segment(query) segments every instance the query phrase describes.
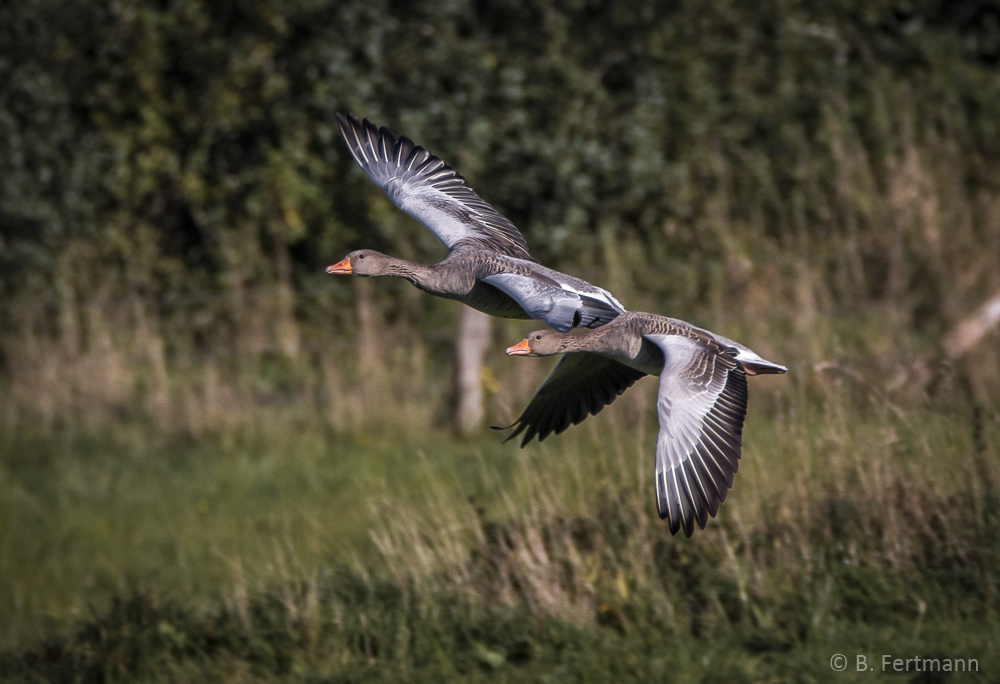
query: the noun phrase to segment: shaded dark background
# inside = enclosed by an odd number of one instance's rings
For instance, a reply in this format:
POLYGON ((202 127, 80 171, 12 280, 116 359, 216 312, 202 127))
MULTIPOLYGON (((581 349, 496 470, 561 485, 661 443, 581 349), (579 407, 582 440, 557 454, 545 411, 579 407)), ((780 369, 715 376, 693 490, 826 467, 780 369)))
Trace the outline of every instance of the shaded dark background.
MULTIPOLYGON (((441 255, 432 238, 393 214, 350 161, 336 131, 334 112, 353 111, 414 139, 456 166, 484 196, 521 227, 535 256, 560 268, 602 269, 605 280, 684 314, 735 279, 727 259, 803 261, 828 314, 886 302, 917 329, 938 332, 964 297, 938 262, 996 246, 985 234, 997 190, 1000 6, 990 2, 963 2, 697 3, 504 2, 380 3, 22 2, 0 9, 3 35, 0 281, 4 330, 30 325, 62 334, 51 315, 71 304, 141 298, 170 342, 206 349, 258 334, 238 309, 239 293, 190 311, 190 300, 260 288, 327 291, 323 267, 359 245, 426 260, 441 255), (968 208, 938 202, 934 238, 914 225, 921 217, 899 215, 925 196, 923 181, 968 208), (953 213, 965 211, 971 236, 953 234, 953 213), (916 153, 925 180, 905 168, 916 153), (24 311, 44 304, 47 316, 24 311)), ((279 320, 347 319, 349 307, 329 293, 322 303, 296 306, 287 296, 274 304, 279 320)), ((969 297, 989 294, 988 275, 977 273, 969 297)))

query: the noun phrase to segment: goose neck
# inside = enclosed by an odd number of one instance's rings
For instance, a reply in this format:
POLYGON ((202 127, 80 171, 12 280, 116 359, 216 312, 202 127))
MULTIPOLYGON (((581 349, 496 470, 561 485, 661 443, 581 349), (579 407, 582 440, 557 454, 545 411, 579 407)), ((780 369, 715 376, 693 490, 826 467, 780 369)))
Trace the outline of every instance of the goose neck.
POLYGON ((586 351, 614 356, 620 355, 623 351, 620 336, 616 330, 617 326, 607 325, 592 329, 577 329, 566 333, 561 345, 564 352, 586 351))
POLYGON ((413 284, 419 287, 427 282, 431 277, 433 272, 431 268, 426 265, 394 257, 387 257, 384 261, 384 269, 385 275, 401 277, 409 281, 413 284))

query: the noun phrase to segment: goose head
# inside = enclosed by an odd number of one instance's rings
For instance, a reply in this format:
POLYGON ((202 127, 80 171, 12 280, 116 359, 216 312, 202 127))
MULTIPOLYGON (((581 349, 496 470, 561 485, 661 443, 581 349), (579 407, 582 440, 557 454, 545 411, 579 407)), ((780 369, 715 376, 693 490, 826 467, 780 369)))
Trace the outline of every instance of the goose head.
POLYGON ((566 351, 566 334, 548 330, 540 330, 531 333, 519 343, 506 349, 506 355, 519 355, 536 357, 554 355, 566 351))
POLYGON ((342 274, 358 276, 377 276, 390 274, 389 263, 389 256, 373 250, 358 250, 349 254, 345 258, 333 265, 329 266, 325 271, 329 274, 342 274))

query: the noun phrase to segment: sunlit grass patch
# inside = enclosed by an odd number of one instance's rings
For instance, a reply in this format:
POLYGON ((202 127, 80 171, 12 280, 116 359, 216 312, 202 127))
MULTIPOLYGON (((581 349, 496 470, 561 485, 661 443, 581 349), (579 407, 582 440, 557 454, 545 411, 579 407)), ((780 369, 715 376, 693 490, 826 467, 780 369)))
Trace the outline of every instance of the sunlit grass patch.
POLYGON ((320 429, 226 433, 194 439, 161 435, 145 427, 124 425, 100 434, 66 427, 51 432, 7 431, 2 438, 0 462, 0 605, 4 605, 3 639, 9 641, 101 606, 111 595, 138 589, 155 589, 160 596, 206 601, 231 596, 234 584, 254 587, 272 579, 297 577, 345 555, 366 549, 373 500, 389 495, 404 502, 422 497, 430 482, 453 493, 466 476, 473 485, 483 459, 447 437, 413 441, 407 450, 391 439, 336 437, 320 429))

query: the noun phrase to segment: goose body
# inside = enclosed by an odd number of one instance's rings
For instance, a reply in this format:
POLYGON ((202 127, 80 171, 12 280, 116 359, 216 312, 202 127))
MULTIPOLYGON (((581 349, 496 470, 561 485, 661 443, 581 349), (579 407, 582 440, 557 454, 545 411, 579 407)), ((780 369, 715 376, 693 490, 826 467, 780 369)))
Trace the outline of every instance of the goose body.
POLYGON ((435 265, 426 265, 392 257, 373 250, 357 250, 327 269, 327 273, 363 276, 400 276, 431 294, 457 300, 490 315, 508 318, 538 318, 560 332, 578 326, 593 327, 605 324, 626 310, 609 292, 572 276, 544 267, 530 256, 522 235, 512 223, 483 201, 457 172, 436 157, 404 136, 397 139, 391 132, 368 121, 337 114, 341 132, 358 164, 398 207, 424 224, 450 250, 447 258, 435 265))
POLYGON ((681 529, 690 538, 696 524, 703 530, 709 516, 715 517, 733 483, 741 454, 742 432, 747 406, 747 375, 785 373, 786 367, 767 361, 739 343, 675 319, 642 312, 628 312, 600 328, 567 332, 537 331, 506 351, 510 355, 541 356, 564 354, 562 359, 520 415, 509 440, 524 432, 522 447, 537 435, 540 441, 553 432, 557 434, 602 410, 643 375, 659 375, 657 408, 660 427, 656 450, 656 498, 659 517, 667 519, 672 534, 681 529))

